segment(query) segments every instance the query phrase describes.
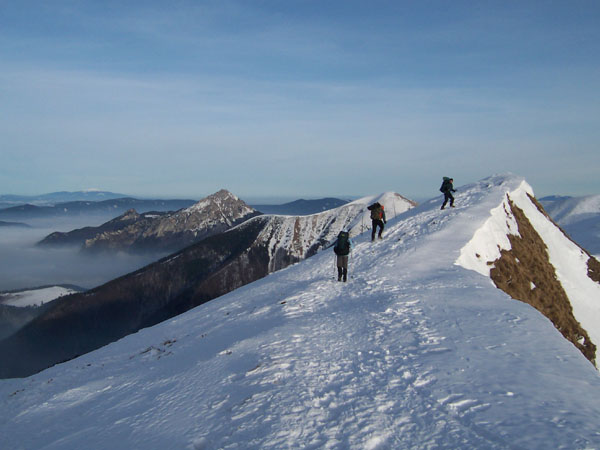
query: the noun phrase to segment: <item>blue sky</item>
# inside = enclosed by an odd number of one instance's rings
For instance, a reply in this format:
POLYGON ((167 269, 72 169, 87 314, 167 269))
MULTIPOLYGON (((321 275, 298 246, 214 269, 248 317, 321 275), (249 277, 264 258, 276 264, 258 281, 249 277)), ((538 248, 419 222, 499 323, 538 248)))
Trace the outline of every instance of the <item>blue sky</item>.
POLYGON ((274 196, 305 197, 364 195, 392 190, 415 199, 436 196, 442 176, 454 176, 456 186, 508 171, 526 177, 538 195, 582 195, 600 192, 600 2, 591 1, 173 1, 14 1, 0 3, 0 194, 27 194, 96 188, 137 195, 199 198, 224 187, 242 197, 274 196))

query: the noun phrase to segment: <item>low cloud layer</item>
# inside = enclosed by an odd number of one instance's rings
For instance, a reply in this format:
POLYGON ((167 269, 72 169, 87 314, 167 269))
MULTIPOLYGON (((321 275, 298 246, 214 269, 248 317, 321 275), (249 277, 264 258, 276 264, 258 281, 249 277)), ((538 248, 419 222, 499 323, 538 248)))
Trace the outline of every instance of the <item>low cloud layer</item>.
POLYGON ((41 248, 34 245, 52 231, 66 231, 86 225, 97 225, 102 218, 95 218, 92 223, 83 223, 83 218, 76 222, 46 223, 38 222, 30 229, 5 228, 0 230, 0 291, 23 289, 46 285, 63 284, 72 284, 86 288, 92 288, 124 274, 135 270, 159 258, 162 255, 130 255, 125 253, 93 255, 82 254, 77 247, 63 248, 41 248))

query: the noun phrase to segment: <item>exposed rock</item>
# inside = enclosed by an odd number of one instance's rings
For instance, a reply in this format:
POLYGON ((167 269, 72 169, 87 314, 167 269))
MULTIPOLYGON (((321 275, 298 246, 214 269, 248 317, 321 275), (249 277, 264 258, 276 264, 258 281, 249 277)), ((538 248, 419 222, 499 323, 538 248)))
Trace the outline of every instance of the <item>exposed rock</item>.
POLYGON ((80 245, 85 252, 113 251, 148 252, 167 253, 178 250, 211 235, 222 232, 250 218, 260 214, 234 195, 224 189, 186 208, 170 213, 150 212, 139 214, 131 208, 122 215, 98 227, 87 227, 66 233, 53 233, 40 242, 40 245, 80 245))
POLYGON ((545 243, 531 224, 521 209, 514 204, 507 195, 510 209, 507 213, 512 215, 517 222, 519 235, 508 234, 511 245, 511 250, 501 250, 501 257, 493 263, 493 267, 490 272, 490 276, 498 288, 503 290, 513 298, 529 304, 534 307, 551 320, 555 327, 594 364, 596 355, 596 346, 590 339, 588 334, 574 317, 571 304, 565 291, 556 276, 555 269, 550 262, 545 243))

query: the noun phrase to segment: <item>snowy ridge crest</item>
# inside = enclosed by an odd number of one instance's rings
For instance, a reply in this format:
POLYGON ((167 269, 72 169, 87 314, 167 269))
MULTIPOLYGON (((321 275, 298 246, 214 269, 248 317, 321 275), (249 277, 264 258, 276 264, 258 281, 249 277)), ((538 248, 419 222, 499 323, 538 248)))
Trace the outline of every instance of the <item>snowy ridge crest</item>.
POLYGON ((287 216, 271 215, 267 216, 269 222, 257 240, 264 242, 268 250, 270 264, 269 271, 272 272, 282 267, 280 255, 283 254, 297 261, 313 255, 318 251, 334 242, 339 232, 343 230, 349 230, 351 237, 357 236, 371 227, 370 213, 366 207, 377 201, 385 206, 388 221, 412 208, 417 204, 391 191, 377 196, 370 196, 359 199, 337 208, 323 212, 304 216, 287 216))
POLYGON ((510 250, 511 246, 508 236, 513 235, 519 236, 518 225, 514 216, 508 212, 510 209, 508 202, 508 198, 519 197, 522 193, 526 194, 533 195, 533 190, 524 180, 517 189, 508 193, 508 197, 504 197, 501 204, 490 211, 490 218, 475 233, 473 237, 460 251, 460 256, 455 263, 467 269, 473 270, 486 276, 490 276, 490 271, 493 266, 492 262, 501 257, 501 250, 510 250))

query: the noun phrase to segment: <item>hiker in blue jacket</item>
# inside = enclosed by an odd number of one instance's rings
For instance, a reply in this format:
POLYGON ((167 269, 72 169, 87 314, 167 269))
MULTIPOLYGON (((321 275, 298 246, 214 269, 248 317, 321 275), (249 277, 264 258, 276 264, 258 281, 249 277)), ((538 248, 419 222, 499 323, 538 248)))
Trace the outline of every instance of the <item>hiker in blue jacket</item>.
POLYGON ((454 207, 454 198, 451 192, 457 192, 453 187, 453 179, 448 177, 443 177, 443 182, 439 190, 444 194, 444 201, 441 207, 442 211, 444 209, 449 199, 450 201, 450 207, 454 207))
POLYGON ((334 251, 337 256, 338 281, 347 282, 348 264, 350 251, 353 245, 350 235, 349 231, 340 231, 336 240, 333 246, 334 251))

